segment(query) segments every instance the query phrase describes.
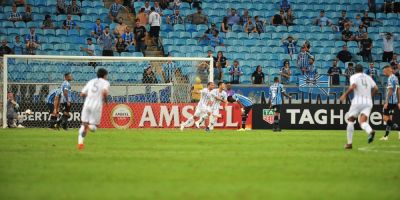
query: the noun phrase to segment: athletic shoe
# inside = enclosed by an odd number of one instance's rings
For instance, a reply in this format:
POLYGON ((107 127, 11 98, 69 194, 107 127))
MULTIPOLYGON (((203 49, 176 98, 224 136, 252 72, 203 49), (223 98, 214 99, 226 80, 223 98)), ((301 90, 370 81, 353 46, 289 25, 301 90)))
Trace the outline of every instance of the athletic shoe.
POLYGON ((83 150, 84 148, 84 144, 78 144, 77 146, 78 150, 83 150))
POLYGON ((382 141, 387 141, 388 139, 388 137, 386 136, 384 136, 379 139, 382 141))
POLYGON ((200 123, 197 121, 195 121, 195 126, 198 130, 200 127, 200 123))
POLYGON ((184 124, 181 124, 180 126, 180 130, 183 131, 184 129, 184 124))
POLYGON ((245 128, 246 131, 251 131, 253 129, 249 128, 245 128))
POLYGON ((242 131, 246 131, 246 129, 240 128, 242 129, 238 129, 237 131, 242 132, 242 131))
POLYGON ((350 150, 352 149, 352 144, 346 144, 344 147, 345 149, 350 150))
POLYGON ((16 127, 19 128, 26 128, 20 124, 16 127))
POLYGON ((375 131, 373 131, 369 134, 368 139, 368 143, 372 143, 374 139, 375 135, 375 131))
POLYGON ((206 127, 205 130, 206 132, 210 132, 210 131, 209 127, 206 127))

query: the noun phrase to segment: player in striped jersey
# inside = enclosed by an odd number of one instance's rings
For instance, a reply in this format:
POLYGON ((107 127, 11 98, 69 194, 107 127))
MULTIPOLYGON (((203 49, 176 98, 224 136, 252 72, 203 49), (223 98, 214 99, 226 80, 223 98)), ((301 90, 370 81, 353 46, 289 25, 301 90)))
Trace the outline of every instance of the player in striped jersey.
POLYGON ((281 131, 279 124, 280 118, 281 106, 283 103, 282 94, 290 99, 291 97, 288 95, 287 95, 283 86, 280 82, 278 77, 275 77, 274 79, 274 83, 270 86, 269 95, 269 101, 270 109, 274 109, 275 114, 274 115, 274 120, 273 131, 281 131))
POLYGON ((243 131, 247 130, 246 127, 246 123, 248 116, 248 115, 252 108, 253 104, 253 103, 249 98, 239 94, 234 93, 229 100, 229 102, 234 103, 232 102, 237 102, 241 108, 241 113, 242 121, 241 128, 237 130, 239 131, 243 131))
MULTIPOLYGON (((393 129, 398 129, 398 125, 395 123, 393 123, 392 118, 395 110, 398 105, 400 107, 399 101, 398 101, 400 96, 398 91, 399 89, 398 84, 399 86, 399 82, 396 76, 394 75, 393 70, 391 66, 388 65, 383 68, 383 74, 387 77, 388 77, 386 90, 386 97, 384 106, 383 111, 383 119, 386 123, 386 130, 385 135, 379 140, 388 140, 388 136, 393 126, 393 129)), ((400 138, 400 131, 399 133, 399 140, 400 138)))
POLYGON ((350 85, 348 89, 340 98, 340 102, 345 102, 349 94, 354 91, 354 96, 351 102, 351 105, 348 113, 347 126, 347 144, 345 145, 345 149, 352 149, 352 143, 354 128, 355 119, 359 118, 360 127, 368 134, 368 144, 374 141, 375 132, 368 123, 368 118, 370 114, 373 104, 372 98, 378 90, 378 88, 372 78, 368 75, 363 73, 363 66, 359 64, 355 66, 355 74, 350 77, 350 85))
POLYGON ((64 76, 64 81, 61 85, 61 87, 60 89, 62 94, 61 97, 61 104, 63 108, 63 115, 62 115, 58 124, 62 124, 61 125, 64 130, 67 130, 67 126, 68 118, 70 117, 71 97, 71 88, 70 81, 72 81, 72 74, 70 73, 66 73, 64 76))
POLYGON ((108 71, 102 68, 97 71, 97 78, 90 80, 81 91, 81 97, 85 97, 85 101, 82 110, 81 118, 82 124, 79 130, 78 139, 78 149, 82 150, 84 147, 84 139, 87 133, 88 129, 92 131, 92 132, 96 131, 97 127, 100 123, 103 105, 107 100, 110 84, 107 80, 108 71))
POLYGON ((59 114, 60 101, 61 95, 61 91, 58 87, 57 89, 54 89, 51 91, 50 92, 46 98, 46 103, 48 107, 50 116, 50 119, 49 128, 53 129, 57 129, 59 128, 57 122, 57 121, 59 114))
POLYGON ((227 102, 227 94, 225 91, 225 83, 223 82, 219 82, 218 84, 218 88, 211 91, 212 101, 211 109, 211 113, 209 116, 209 124, 205 131, 208 131, 213 130, 215 124, 217 120, 220 116, 219 109, 220 111, 220 103, 222 102, 226 104, 227 102))
POLYGON ((211 110, 212 98, 210 93, 214 88, 214 83, 210 81, 207 85, 207 88, 205 88, 199 91, 192 91, 201 95, 200 99, 196 107, 196 109, 194 115, 181 124, 180 129, 182 131, 183 131, 185 127, 192 123, 193 123, 195 117, 197 117, 200 119, 197 121, 195 121, 195 124, 196 128, 199 128, 201 123, 203 123, 207 116, 211 114, 211 110))

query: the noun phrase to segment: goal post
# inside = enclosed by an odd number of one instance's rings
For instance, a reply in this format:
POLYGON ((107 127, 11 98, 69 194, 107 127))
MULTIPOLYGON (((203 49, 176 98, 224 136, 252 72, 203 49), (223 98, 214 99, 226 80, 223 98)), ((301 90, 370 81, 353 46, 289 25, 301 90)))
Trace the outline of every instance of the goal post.
MULTIPOLYGON (((103 109, 102 127, 109 127, 126 128, 137 127, 128 121, 141 114, 137 112, 148 112, 148 106, 159 106, 153 109, 154 112, 165 112, 163 105, 170 112, 159 117, 168 118, 176 105, 180 111, 185 108, 179 105, 188 105, 196 102, 196 97, 193 92, 195 85, 205 86, 208 82, 214 80, 214 68, 213 58, 169 57, 112 57, 88 56, 18 55, 4 55, 0 74, 2 78, 2 127, 6 128, 10 123, 7 119, 7 102, 10 95, 20 106, 16 111, 24 127, 47 127, 49 115, 45 99, 50 91, 61 86, 65 73, 71 73, 73 77, 71 84, 72 88, 71 95, 71 115, 69 121, 69 127, 74 128, 79 127, 80 113, 83 101, 79 94, 84 85, 91 79, 96 77, 96 70, 103 67, 109 71, 108 77, 111 87, 108 99, 110 103, 105 106, 106 113, 103 109), (32 110, 32 114, 24 113, 28 109, 32 110), (131 119, 126 118, 129 114, 131 119), (125 104, 118 107, 119 104, 125 104)), ((142 123, 143 127, 151 127, 152 121, 141 122, 135 118, 136 125, 142 123)), ((171 123, 176 125, 176 119, 166 119, 169 127, 174 127, 171 123)))

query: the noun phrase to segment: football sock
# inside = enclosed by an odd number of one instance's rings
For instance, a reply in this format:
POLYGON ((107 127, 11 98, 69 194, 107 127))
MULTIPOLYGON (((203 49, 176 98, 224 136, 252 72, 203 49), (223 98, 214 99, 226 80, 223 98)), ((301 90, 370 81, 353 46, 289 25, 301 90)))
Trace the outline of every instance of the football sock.
POLYGON ((367 134, 369 134, 373 132, 373 131, 369 124, 365 122, 361 124, 360 127, 364 130, 365 130, 367 134))
POLYGON ((279 128, 279 117, 278 116, 274 116, 274 124, 276 128, 279 128))
POLYGON ((213 128, 214 124, 215 120, 214 122, 215 119, 213 115, 210 115, 209 118, 209 126, 208 126, 211 130, 213 128))
POLYGON ((67 126, 68 116, 64 115, 62 115, 61 120, 62 126, 63 128, 67 128, 67 126))
POLYGON ((51 114, 50 121, 49 128, 54 128, 54 127, 57 122, 57 117, 52 115, 51 114))
POLYGON ((202 115, 198 121, 199 124, 201 125, 204 121, 206 119, 207 115, 203 115, 203 117, 202 115))
POLYGON ((347 127, 347 144, 352 144, 353 135, 354 129, 354 122, 348 122, 347 127))
POLYGON ((242 129, 245 129, 246 127, 247 116, 242 116, 242 129))
POLYGON ((188 119, 186 119, 188 120, 184 122, 183 125, 186 126, 194 121, 194 118, 192 117, 188 119))
POLYGON ((86 136, 84 124, 83 126, 82 124, 79 130, 78 139, 78 144, 83 144, 84 140, 85 135, 86 136))
POLYGON ((393 125, 392 120, 388 120, 386 124, 386 131, 384 137, 387 137, 389 134, 391 130, 392 126, 393 125))

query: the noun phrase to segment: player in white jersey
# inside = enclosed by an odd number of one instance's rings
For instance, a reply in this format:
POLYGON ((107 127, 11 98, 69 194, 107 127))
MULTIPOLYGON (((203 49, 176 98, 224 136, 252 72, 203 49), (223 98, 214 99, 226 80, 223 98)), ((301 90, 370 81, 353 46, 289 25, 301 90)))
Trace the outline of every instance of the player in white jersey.
POLYGON ((207 88, 205 88, 199 91, 195 91, 193 92, 201 94, 201 97, 196 107, 196 109, 194 115, 186 121, 182 123, 180 127, 181 131, 188 125, 192 123, 194 121, 194 117, 198 117, 200 119, 197 121, 195 121, 195 124, 196 128, 199 128, 201 123, 203 123, 207 116, 211 114, 211 110, 212 100, 211 92, 214 88, 215 83, 211 82, 210 81, 207 85, 207 88))
POLYGON ((226 104, 227 104, 227 94, 225 91, 225 83, 223 82, 219 82, 218 84, 218 88, 211 91, 211 95, 213 99, 212 102, 211 110, 212 112, 210 116, 209 117, 209 124, 205 131, 208 131, 213 130, 215 124, 217 120, 220 116, 219 110, 220 108, 220 103, 222 102, 226 104))
POLYGON ((82 97, 86 97, 82 110, 81 117, 82 124, 79 130, 78 141, 78 149, 83 149, 84 145, 83 143, 88 129, 92 131, 92 132, 96 131, 97 127, 100 123, 103 104, 106 103, 110 85, 107 79, 108 72, 105 69, 101 68, 97 71, 97 78, 90 80, 82 90, 81 95, 82 97))
POLYGON ((356 118, 359 118, 360 127, 368 134, 368 144, 374 141, 375 132, 368 123, 368 118, 370 114, 371 110, 373 106, 373 97, 378 90, 378 88, 372 78, 368 75, 363 73, 363 66, 359 64, 355 69, 355 74, 350 77, 350 85, 348 89, 340 98, 343 103, 351 92, 354 92, 354 98, 352 99, 350 108, 348 113, 347 132, 347 144, 345 145, 345 149, 352 149, 352 142, 354 129, 354 125, 356 118))

